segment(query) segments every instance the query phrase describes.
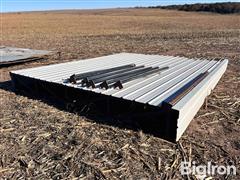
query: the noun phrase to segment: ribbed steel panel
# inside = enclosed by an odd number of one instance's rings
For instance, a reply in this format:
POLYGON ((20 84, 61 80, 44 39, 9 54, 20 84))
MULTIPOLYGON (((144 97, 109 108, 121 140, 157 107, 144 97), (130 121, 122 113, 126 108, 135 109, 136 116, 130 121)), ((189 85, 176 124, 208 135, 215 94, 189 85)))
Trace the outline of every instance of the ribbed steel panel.
POLYGON ((92 91, 100 93, 143 103, 148 103, 155 106, 160 105, 163 100, 176 89, 177 89, 204 71, 208 70, 213 65, 218 61, 211 60, 213 61, 207 60, 189 59, 181 57, 150 55, 131 54, 127 53, 123 53, 119 54, 113 55, 98 58, 94 58, 90 60, 78 61, 71 62, 60 64, 15 71, 11 72, 26 76, 51 82, 63 84, 63 80, 69 77, 73 74, 85 73, 86 72, 110 68, 122 65, 126 65, 130 63, 134 63, 138 66, 142 65, 162 68, 169 65, 169 69, 159 74, 138 79, 138 80, 127 82, 122 90, 117 90, 112 88, 107 90, 96 88, 98 89, 94 89, 78 86, 80 85, 64 84, 73 87, 92 91))
POLYGON ((185 116, 189 124, 190 121, 196 113, 204 99, 209 93, 205 93, 200 97, 196 99, 195 106, 191 106, 188 101, 193 101, 195 94, 202 92, 209 92, 216 84, 224 72, 228 64, 228 60, 216 61, 213 59, 192 59, 181 57, 154 55, 148 55, 125 53, 121 53, 112 55, 84 60, 65 63, 15 71, 10 72, 13 74, 40 80, 46 82, 56 83, 65 86, 69 86, 78 89, 95 92, 104 95, 149 105, 152 106, 161 107, 163 101, 176 92, 182 87, 193 80, 202 73, 208 71, 210 72, 203 81, 177 103, 173 108, 174 109, 180 112, 179 117, 177 141, 188 125, 183 124, 185 116), (128 65, 131 64, 136 64, 136 66, 157 67, 161 68, 165 67, 169 67, 169 68, 159 73, 157 73, 136 79, 123 84, 124 88, 123 89, 109 88, 111 89, 91 88, 83 87, 78 84, 65 83, 64 80, 74 74, 78 74, 120 66, 128 65), (213 85, 205 85, 209 83, 213 85), (185 107, 187 103, 189 107, 185 107))
POLYGON ((188 125, 197 112, 200 108, 204 102, 205 98, 209 95, 216 85, 220 79, 223 74, 226 70, 228 64, 228 60, 224 60, 221 62, 216 63, 214 67, 212 67, 212 71, 204 80, 200 82, 198 86, 196 87, 180 100, 173 108, 174 109, 178 111, 179 111, 178 125, 176 141, 178 141, 186 129, 188 125))

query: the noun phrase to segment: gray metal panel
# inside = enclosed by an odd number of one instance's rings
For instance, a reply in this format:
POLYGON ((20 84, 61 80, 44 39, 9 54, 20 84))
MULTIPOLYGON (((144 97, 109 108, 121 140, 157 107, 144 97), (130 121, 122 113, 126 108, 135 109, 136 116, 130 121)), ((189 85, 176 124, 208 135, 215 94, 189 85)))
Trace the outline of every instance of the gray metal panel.
POLYGON ((11 72, 29 77, 46 81, 62 84, 69 86, 99 93, 142 103, 147 103, 156 106, 160 105, 162 101, 196 76, 212 67, 217 62, 204 59, 190 59, 182 57, 163 56, 155 55, 146 55, 125 53, 118 54, 95 58, 87 60, 77 61, 53 65, 22 70, 11 72), (62 81, 75 73, 78 74, 98 70, 120 66, 128 64, 135 64, 138 66, 142 65, 161 68, 167 66, 170 68, 158 74, 155 74, 140 78, 123 84, 125 88, 121 89, 117 89, 111 88, 106 90, 98 88, 93 89, 74 84, 66 84, 62 81))
POLYGON ((40 56, 45 55, 50 53, 50 51, 40 50, 25 49, 21 48, 6 47, 2 46, 1 48, 0 46, 0 62, 9 62, 18 60, 25 59, 32 57, 40 56))

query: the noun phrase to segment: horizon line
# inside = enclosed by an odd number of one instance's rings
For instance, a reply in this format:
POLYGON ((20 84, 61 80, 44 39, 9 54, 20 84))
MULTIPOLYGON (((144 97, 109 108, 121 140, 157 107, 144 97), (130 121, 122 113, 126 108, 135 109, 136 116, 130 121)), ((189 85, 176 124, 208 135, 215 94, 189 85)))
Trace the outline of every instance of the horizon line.
POLYGON ((38 12, 44 12, 55 11, 59 11, 76 10, 74 11, 81 10, 100 10, 123 9, 145 8, 152 7, 156 7, 160 6, 164 7, 164 6, 181 5, 185 5, 202 4, 208 4, 225 3, 240 3, 240 2, 234 1, 228 0, 230 1, 222 2, 217 2, 203 3, 199 2, 193 3, 179 3, 164 5, 160 5, 138 6, 130 6, 112 7, 102 7, 84 8, 68 8, 58 9, 53 8, 48 9, 24 10, 20 11, 18 10, 2 11, 2 9, 1 8, 1 12, 2 14, 11 13, 21 13, 38 12))

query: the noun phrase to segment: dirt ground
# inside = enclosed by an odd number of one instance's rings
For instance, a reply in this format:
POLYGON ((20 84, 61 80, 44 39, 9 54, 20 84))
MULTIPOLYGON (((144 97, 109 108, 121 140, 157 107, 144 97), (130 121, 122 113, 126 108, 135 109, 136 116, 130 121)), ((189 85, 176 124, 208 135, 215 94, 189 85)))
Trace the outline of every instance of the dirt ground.
POLYGON ((197 179, 201 177, 194 175, 184 176, 180 175, 179 167, 182 160, 195 161, 197 165, 206 165, 209 161, 217 165, 234 165, 238 168, 237 175, 208 175, 208 179, 240 179, 239 169, 240 161, 240 26, 240 15, 221 15, 215 14, 143 9, 114 9, 116 10, 62 11, 50 12, 3 14, 1 20, 2 27, 1 38, 1 45, 28 48, 52 50, 61 52, 61 57, 53 55, 48 60, 23 64, 0 69, 0 179, 121 179, 197 179), (99 124, 88 118, 64 111, 41 101, 18 95, 13 92, 10 83, 9 71, 24 68, 69 61, 73 59, 82 59, 111 54, 120 52, 130 52, 134 53, 172 55, 191 57, 224 57, 230 60, 228 69, 209 98, 207 103, 198 113, 191 123, 178 144, 172 144, 150 135, 130 130, 99 124))

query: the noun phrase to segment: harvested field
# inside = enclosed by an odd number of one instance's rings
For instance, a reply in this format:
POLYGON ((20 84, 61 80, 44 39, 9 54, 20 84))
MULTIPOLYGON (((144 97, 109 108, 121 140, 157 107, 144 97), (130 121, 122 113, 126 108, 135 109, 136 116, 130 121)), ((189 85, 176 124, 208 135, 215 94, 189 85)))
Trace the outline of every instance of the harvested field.
MULTIPOLYGON (((114 9, 112 10, 66 11, 2 14, 2 24, 1 45, 36 49, 51 50, 61 52, 61 56, 54 55, 45 61, 34 62, 0 69, 0 169, 0 179, 32 178, 37 179, 72 179, 76 178, 91 179, 117 179, 121 178, 138 179, 197 179, 197 176, 182 177, 179 170, 180 162, 184 160, 195 161, 197 165, 206 164, 210 161, 218 165, 229 165, 234 164, 239 170, 240 160, 240 60, 240 15, 222 15, 206 13, 183 12, 153 9, 114 9), (179 143, 175 145, 139 131, 134 131, 96 123, 93 119, 57 108, 50 103, 16 94, 12 91, 8 72, 13 70, 69 61, 73 59, 82 59, 112 54, 122 52, 170 55, 192 57, 227 57, 230 62, 226 72, 204 106, 193 120, 179 143)), ((236 176, 213 176, 217 179, 240 179, 239 171, 236 176)))

